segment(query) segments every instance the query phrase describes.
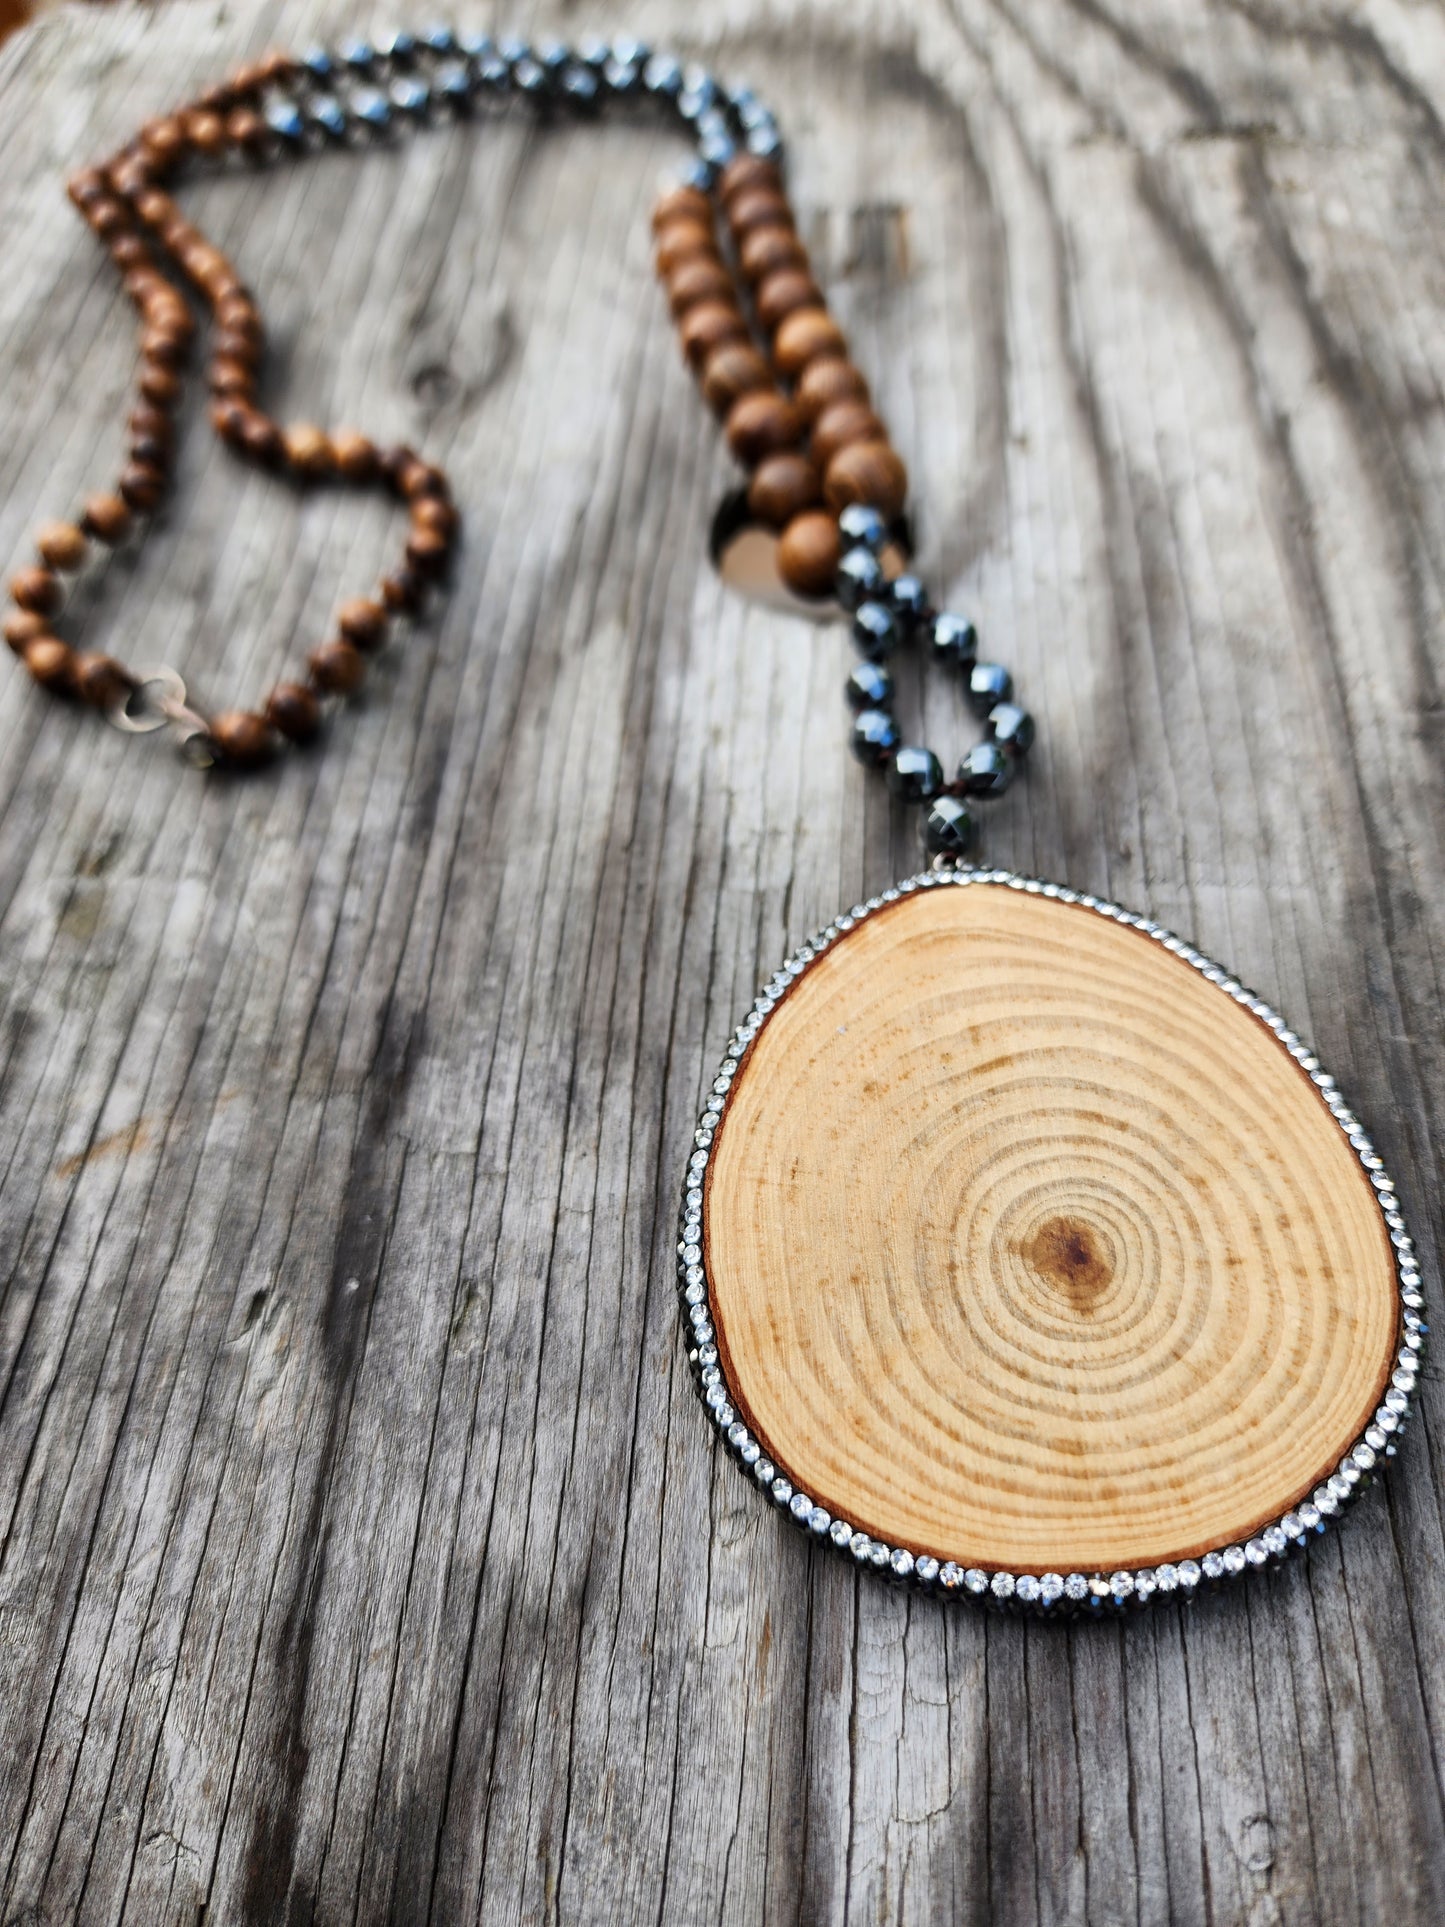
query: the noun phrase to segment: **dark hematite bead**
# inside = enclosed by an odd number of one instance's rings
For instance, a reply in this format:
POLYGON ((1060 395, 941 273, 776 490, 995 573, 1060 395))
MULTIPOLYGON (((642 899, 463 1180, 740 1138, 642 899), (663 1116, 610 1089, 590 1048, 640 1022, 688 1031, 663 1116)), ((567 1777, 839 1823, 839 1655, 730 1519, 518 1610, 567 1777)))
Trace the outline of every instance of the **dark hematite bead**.
POLYGON ((992 663, 975 663, 969 673, 968 692, 970 702, 979 715, 987 717, 996 706, 1007 703, 1012 693, 1012 678, 1008 671, 1000 665, 992 663))
POLYGON ((889 600, 905 636, 910 636, 930 614, 927 592, 921 580, 911 573, 904 573, 895 578, 889 586, 889 600))
POLYGON ((603 70, 603 77, 606 85, 615 95, 624 96, 635 93, 641 85, 641 70, 637 65, 614 56, 608 60, 603 70))
POLYGON ((458 112, 464 112, 471 104, 471 83, 464 65, 459 62, 449 62, 438 69, 433 82, 433 89, 438 99, 458 112))
POLYGON ((839 515, 838 524, 841 538, 846 546, 861 546, 875 550, 881 548, 886 536, 886 525, 877 509, 863 503, 853 503, 845 507, 839 515))
POLYGON ((895 720, 887 711, 880 709, 868 709, 859 713, 855 719, 851 740, 855 755, 866 764, 878 764, 891 755, 899 744, 900 734, 895 720))
POLYGON ((1020 756, 1027 754, 1034 740, 1035 724, 1031 714, 1011 701, 1001 701, 990 710, 987 720, 995 741, 1020 756))
POLYGON ((648 92, 658 97, 675 99, 682 89, 683 79, 681 66, 674 57, 663 55, 655 55, 647 62, 643 75, 643 85, 648 92))
POLYGON ((548 90, 548 77, 541 64, 531 57, 523 57, 512 66, 511 77, 513 87, 525 97, 536 99, 545 96, 548 90))
POLYGON ((539 44, 534 50, 534 58, 552 80, 559 80, 571 57, 570 49, 560 41, 548 40, 539 44))
POLYGON ((423 30, 420 39, 429 52, 439 56, 444 56, 453 53, 457 47, 456 37, 451 27, 440 21, 429 25, 423 30))
POLYGON ((930 654, 939 665, 960 669, 967 668, 975 659, 977 647, 977 635, 974 625, 966 619, 951 613, 942 612, 934 617, 930 633, 930 654))
POLYGON ((562 94, 567 103, 579 112, 590 112, 597 104, 599 96, 599 86, 596 76, 587 67, 578 67, 568 72, 562 83, 562 94))
POLYGON ((966 803, 960 798, 950 794, 941 794, 933 800, 924 822, 924 831, 927 848, 933 853, 958 856, 966 853, 974 844, 976 825, 966 803))
POLYGON ((942 788, 943 777, 939 758, 925 747, 903 746, 893 754, 888 771, 888 783, 893 794, 908 802, 917 803, 931 800, 942 788))
POLYGON ((863 661, 851 672, 846 685, 846 692, 849 703, 855 710, 872 709, 888 709, 891 705, 894 692, 893 678, 889 670, 881 664, 873 661, 863 661))
POLYGON ((881 601, 864 601, 854 615, 852 628, 855 643, 862 654, 873 661, 882 661, 892 654, 901 638, 897 619, 889 607, 881 601))
POLYGON ((1014 760, 998 742, 986 740, 974 746, 959 763, 957 775, 958 784, 968 793, 983 796, 998 796, 1007 788, 1014 774, 1014 760))
POLYGON ((416 57, 417 45, 414 35, 404 30, 390 33, 380 38, 376 44, 376 50, 380 58, 389 60, 398 65, 407 65, 416 57))
POLYGON ((867 548, 856 545, 845 552, 839 564, 836 579, 836 592, 841 605, 850 612, 857 611, 864 602, 877 596, 884 586, 883 570, 877 556, 867 548))
POLYGON ((302 55, 301 63, 310 78, 318 83, 325 84, 331 80, 335 71, 334 61, 328 49, 320 46, 313 46, 302 55))

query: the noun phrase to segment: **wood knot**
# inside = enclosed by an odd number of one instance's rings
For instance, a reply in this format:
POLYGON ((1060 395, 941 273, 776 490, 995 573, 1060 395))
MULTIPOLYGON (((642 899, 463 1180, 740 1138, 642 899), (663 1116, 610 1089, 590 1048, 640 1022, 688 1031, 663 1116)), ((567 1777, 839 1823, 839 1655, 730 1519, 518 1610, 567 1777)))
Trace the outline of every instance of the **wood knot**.
POLYGON ((1107 1289, 1113 1277, 1112 1264, 1089 1225, 1080 1220, 1062 1214, 1046 1221, 1022 1248, 1022 1255, 1041 1276, 1060 1290, 1080 1309, 1091 1310, 1107 1289))

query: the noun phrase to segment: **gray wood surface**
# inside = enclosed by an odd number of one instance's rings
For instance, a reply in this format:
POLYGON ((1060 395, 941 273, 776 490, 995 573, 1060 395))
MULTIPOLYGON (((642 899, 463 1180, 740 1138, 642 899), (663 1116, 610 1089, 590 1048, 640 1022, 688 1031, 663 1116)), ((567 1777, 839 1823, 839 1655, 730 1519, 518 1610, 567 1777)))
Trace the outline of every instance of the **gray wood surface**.
MULTIPOLYGON (((865 1583, 768 1517, 712 1446, 683 1368, 667 1264, 682 1146, 729 1025, 789 942, 915 863, 913 832, 844 753, 844 633, 746 604, 711 572, 706 528, 732 471, 683 371, 649 265, 648 200, 679 149, 641 125, 539 131, 520 118, 187 191, 262 297, 282 411, 409 437, 448 464, 467 512, 464 557, 449 603, 390 656, 324 748, 248 785, 209 780, 2 675, 0 746, 0 1921, 1415 1923, 1445 1920, 1445 1611, 1436 1375, 1398 1470, 1306 1562, 1191 1608, 1072 1628, 988 1618, 865 1583)), ((603 10, 588 1, 549 20, 685 40, 776 99, 820 269, 914 471, 921 562, 1015 667, 1042 731, 1029 778, 990 820, 991 856, 1144 906, 1232 964, 1317 1041, 1393 1163, 1428 1261, 1439 1237, 1436 1149, 1444 1106, 1441 613, 1445 584, 1445 17, 1401 0, 921 0, 893 7, 755 0, 603 10)), ((342 9, 178 5, 52 16, 0 52, 0 557, 114 471, 133 332, 114 278, 62 198, 63 171, 263 44, 301 44, 342 9)), ((226 458, 194 412, 177 505, 112 571, 86 639, 180 668, 203 700, 254 699, 399 534, 380 504, 292 492, 226 458)), ((941 746, 969 739, 953 690, 907 695, 941 746)))

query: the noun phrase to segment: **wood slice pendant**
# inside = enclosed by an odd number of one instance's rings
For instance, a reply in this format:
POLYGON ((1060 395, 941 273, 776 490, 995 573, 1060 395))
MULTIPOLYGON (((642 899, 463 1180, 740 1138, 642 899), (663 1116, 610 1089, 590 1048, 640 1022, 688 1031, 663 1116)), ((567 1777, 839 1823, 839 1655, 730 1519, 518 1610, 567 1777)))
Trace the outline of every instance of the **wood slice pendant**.
POLYGON ((969 870, 917 877, 840 917, 774 976, 733 1038, 697 1130, 684 1199, 678 1270, 695 1372, 718 1430, 774 1505, 861 1563, 932 1586, 1045 1608, 1132 1604, 1269 1564, 1325 1528, 1395 1450, 1419 1369, 1425 1331, 1416 1258, 1382 1165, 1332 1080, 1280 1018, 1215 964, 1148 920, 1052 884, 969 870))

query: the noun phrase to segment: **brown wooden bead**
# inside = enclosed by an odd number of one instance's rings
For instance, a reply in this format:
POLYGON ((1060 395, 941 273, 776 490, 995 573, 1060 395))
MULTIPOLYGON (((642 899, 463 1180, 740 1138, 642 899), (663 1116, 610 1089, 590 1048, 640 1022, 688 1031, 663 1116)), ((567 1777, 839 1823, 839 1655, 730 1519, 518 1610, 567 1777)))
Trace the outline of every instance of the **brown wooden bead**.
POLYGON ((907 491, 907 471, 901 459, 885 440, 852 442, 838 452, 827 465, 824 477, 824 493, 827 504, 836 514, 854 501, 875 507, 886 520, 893 520, 902 511, 907 491))
POLYGON ((735 402, 726 419, 727 440, 735 455, 749 466, 758 463, 765 457, 796 444, 804 430, 802 420, 792 403, 776 391, 757 390, 743 395, 735 402))
POLYGON ((234 396, 248 400, 253 399, 256 391, 256 379, 252 370, 247 366, 232 359, 224 358, 213 361, 208 372, 208 381, 211 392, 218 396, 234 396))
POLYGON ((771 226, 793 227, 793 212, 784 196, 775 190, 758 188, 740 194, 727 206, 727 217, 731 231, 739 240, 756 228, 771 226))
POLYGON ((387 613, 382 605, 368 598, 353 598, 344 603, 338 612, 337 625, 342 636, 355 647, 365 652, 379 647, 385 638, 387 626, 387 613))
POLYGON ((785 450, 767 457, 756 469, 748 489, 748 508, 758 520, 782 528, 805 510, 816 506, 821 498, 821 477, 815 462, 798 451, 785 450))
POLYGON ((810 273, 800 268, 783 268, 769 275, 759 284, 754 297, 754 305, 760 324, 771 334, 787 317, 798 309, 820 307, 823 299, 821 292, 810 273))
POLYGON ((196 109, 184 114, 182 120, 188 142, 196 152, 207 158, 214 158, 222 152, 226 144, 225 126, 219 115, 205 109, 196 109))
POLYGON ((258 336, 244 329, 218 328, 211 342, 212 355, 216 359, 234 360, 252 371, 258 367, 262 358, 262 346, 258 336))
POLYGON ((108 240, 125 230, 129 225, 129 218, 124 205, 118 199, 106 198, 95 202, 85 211, 88 224, 101 239, 108 240))
POLYGON ((799 375, 809 362, 821 356, 837 356, 846 352, 846 341, 838 324, 822 307, 797 309, 781 323, 774 338, 773 355, 775 364, 784 375, 792 377, 799 375))
POLYGON ((671 311, 675 317, 680 317, 691 307, 703 301, 734 301, 735 291, 732 276, 721 260, 714 256, 699 255, 684 262, 667 277, 666 286, 671 311))
POLYGON ((372 441, 359 431, 341 430, 332 436, 332 447, 337 469, 343 478, 352 482, 364 482, 375 477, 378 471, 378 452, 372 441))
POLYGON ((23 655, 26 647, 40 637, 49 633, 49 624, 46 618, 34 612, 18 609, 12 609, 6 612, 3 627, 3 633, 7 646, 17 655, 23 655))
POLYGON ((745 152, 737 155, 724 166, 718 182, 719 197, 725 206, 744 193, 756 189, 780 190, 781 175, 777 162, 745 152))
POLYGON ((165 474, 171 462, 172 450, 168 443, 152 437, 132 437, 129 449, 129 462, 165 474))
POLYGON ((215 323, 218 330, 223 330, 229 335, 243 335, 258 351, 264 340, 264 329, 259 312, 249 298, 239 293, 227 297, 218 304, 215 311, 215 323))
POLYGON ((109 545, 114 545, 123 540, 131 525, 131 514, 124 501, 116 494, 100 494, 92 497, 86 502, 81 524, 88 534, 109 545))
POLYGON ((436 530, 414 525, 407 541, 405 550, 406 560, 413 570, 423 577, 434 577, 442 572, 449 558, 450 539, 436 530))
POLYGON ((20 569, 10 579, 9 587, 12 598, 21 609, 44 616, 52 615, 61 607, 62 591, 60 581, 50 569, 37 566, 28 566, 20 569))
POLYGON ((810 444, 811 452, 824 471, 841 449, 855 442, 886 439, 886 429, 866 401, 846 400, 835 403, 823 411, 814 424, 810 444))
POLYGON ((833 590, 841 552, 841 542, 836 517, 822 510, 807 510, 793 519, 784 530, 778 544, 777 565, 783 581, 799 595, 816 597, 830 594, 833 590))
POLYGON ((209 725, 209 736, 222 761, 240 769, 255 768, 270 759, 275 747, 272 731, 265 717, 257 713, 237 710, 225 712, 215 717, 209 725))
POLYGON ((125 231, 114 236, 109 245, 109 252, 117 267, 126 272, 147 265, 151 259, 151 253, 143 238, 134 231, 125 231))
POLYGON ((88 544, 84 532, 72 522, 50 522, 38 529, 35 540, 36 549, 42 560, 50 569, 70 572, 78 569, 84 560, 88 544))
POLYGON ((266 718, 275 729, 290 741, 299 743, 311 740, 318 732, 321 721, 321 710, 315 693, 305 685, 292 681, 283 681, 274 686, 267 699, 265 709, 266 718))
POLYGON ((146 158, 156 170, 166 171, 177 165, 184 156, 188 145, 187 134, 180 120, 174 117, 148 122, 141 130, 140 139, 146 158))
POLYGON ((111 165, 110 175, 113 188, 122 200, 132 200, 136 194, 145 190, 154 180, 158 170, 138 148, 127 153, 111 165))
POLYGON ((82 211, 106 194, 108 190, 106 178, 101 169, 92 165, 78 170, 69 177, 66 184, 66 191, 73 204, 82 211))
POLYGON ((346 694, 356 690, 365 674, 365 663, 362 656, 350 642, 337 637, 322 644, 310 653, 308 664, 312 680, 316 688, 327 694, 346 694))
POLYGON ((141 377, 138 385, 140 393, 148 400, 160 406, 170 406, 179 400, 182 390, 181 380, 174 371, 158 362, 148 361, 143 365, 141 377))
POLYGON ((654 234, 660 234, 664 229, 680 220, 710 223, 713 217, 712 203, 702 190, 688 185, 680 185, 665 192, 654 206, 651 221, 654 234))
POLYGON ((173 199, 159 188, 150 188, 133 197, 133 205, 138 216, 145 225, 154 229, 160 229, 179 218, 179 211, 173 199))
POLYGON ((262 116, 250 107, 237 107, 227 116, 225 124, 226 137, 229 144, 255 156, 263 151, 267 142, 267 126, 262 116))
POLYGON ((450 540, 458 527, 459 517, 455 507, 447 500, 434 496, 423 496, 414 501, 411 507, 411 521, 414 528, 434 530, 450 540))
POLYGON ((76 692, 89 706, 108 711, 122 701, 133 686, 133 680, 121 664, 111 657, 100 652, 83 652, 76 655, 74 667, 76 692))
POLYGON ((301 477, 308 480, 322 479, 334 472, 334 456, 329 438, 319 426, 307 423, 294 423, 282 431, 286 460, 301 477))
POLYGON ((755 347, 743 341, 729 341, 714 349, 704 363, 701 379, 702 392, 710 407, 719 415, 725 417, 735 401, 743 394, 760 389, 773 389, 774 381, 769 365, 755 347))
POLYGON ((72 693, 75 683, 75 656, 70 647, 53 635, 45 634, 36 638, 24 648, 23 657, 27 668, 37 683, 57 693, 72 693))
POLYGON ((738 257, 744 275, 750 285, 758 285, 770 275, 784 268, 807 270, 808 264, 807 252, 796 232, 791 226, 777 224, 754 229, 743 238, 739 246, 738 257))
POLYGON ((284 455, 284 443, 280 430, 271 419, 259 410, 242 406, 239 431, 240 445, 251 459, 266 465, 279 463, 284 455))
POLYGON ((794 399, 807 418, 814 421, 831 405, 840 401, 869 401, 869 388, 866 379, 854 364, 841 355, 812 359, 803 370, 794 391, 794 399))
POLYGON ((148 324, 141 332, 140 346, 142 354, 149 363, 175 370, 183 365, 187 357, 187 340, 176 331, 161 326, 148 324))
POLYGON ((749 338, 747 324, 740 310, 732 303, 715 301, 701 303, 689 310, 680 323, 679 334, 685 357, 694 368, 701 368, 716 349, 726 342, 746 342, 749 338))
POLYGON ((388 609, 395 613, 412 614, 421 607, 425 599, 425 584, 416 571, 403 565, 384 576, 380 585, 382 598, 388 609))
POLYGON ((408 448, 393 452, 390 467, 394 485, 403 499, 412 502, 427 496, 438 496, 444 499, 449 495, 449 486, 444 472, 432 464, 428 463, 408 448))
POLYGON ((214 401, 209 412, 210 420, 214 432, 232 447, 243 446, 246 409, 244 401, 232 395, 223 395, 214 401))
POLYGON ((656 265, 659 275, 666 279, 684 262, 704 258, 718 258, 719 252, 715 232, 711 224, 698 221, 677 221, 665 229, 659 238, 656 250, 656 265))
POLYGON ((124 468, 118 482, 118 492, 130 508, 138 513, 152 513, 164 499, 168 479, 162 470, 131 460, 124 468))

